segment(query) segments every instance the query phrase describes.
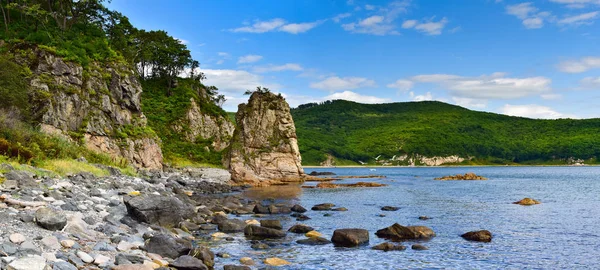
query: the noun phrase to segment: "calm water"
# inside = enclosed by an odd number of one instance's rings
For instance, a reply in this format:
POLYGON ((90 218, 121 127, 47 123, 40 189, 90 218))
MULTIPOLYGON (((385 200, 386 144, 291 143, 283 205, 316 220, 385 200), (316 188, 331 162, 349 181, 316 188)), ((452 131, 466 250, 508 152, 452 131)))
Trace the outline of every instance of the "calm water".
MULTIPOLYGON (((368 179, 390 185, 381 188, 307 189, 289 187, 248 192, 248 196, 278 197, 300 203, 308 209, 316 204, 328 202, 350 209, 346 212, 331 212, 334 216, 324 217, 323 212, 307 211, 307 215, 313 219, 301 222, 311 226, 329 238, 336 228, 364 228, 371 232, 371 245, 357 248, 336 248, 332 245, 320 246, 301 246, 291 242, 305 237, 289 234, 287 239, 273 243, 275 247, 267 251, 253 251, 242 235, 236 235, 236 241, 219 245, 213 249, 231 254, 233 258, 228 260, 219 259, 218 263, 236 263, 238 258, 246 256, 254 258, 257 262, 266 257, 279 257, 295 263, 285 269, 567 269, 600 269, 600 167, 465 167, 459 168, 379 168, 375 171, 362 168, 314 169, 318 171, 332 171, 340 175, 363 175, 374 174, 387 175, 385 179, 368 179), (383 242, 374 235, 375 231, 391 225, 396 222, 403 225, 424 225, 432 228, 438 236, 424 243, 431 250, 423 251, 410 250, 411 241, 404 244, 410 248, 405 251, 385 252, 371 250, 370 246, 383 242), (459 236, 464 232, 480 229, 490 230, 494 236, 492 243, 478 243, 465 241, 459 236), (473 172, 491 179, 486 181, 434 181, 434 177, 466 172, 473 172), (510 204, 525 197, 530 197, 540 200, 542 204, 528 207, 510 204), (386 205, 402 207, 398 212, 382 212, 379 208, 386 205), (417 218, 423 215, 433 218, 424 222, 417 218)), ((297 222, 286 215, 278 216, 286 229, 297 222)), ((350 179, 339 182, 346 183, 358 182, 362 179, 350 179)))

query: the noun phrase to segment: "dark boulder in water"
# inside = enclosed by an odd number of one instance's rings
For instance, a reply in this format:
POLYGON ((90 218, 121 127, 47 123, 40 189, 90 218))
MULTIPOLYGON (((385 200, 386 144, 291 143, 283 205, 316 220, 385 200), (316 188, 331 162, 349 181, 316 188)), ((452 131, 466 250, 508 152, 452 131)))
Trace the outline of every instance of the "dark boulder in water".
POLYGON ((331 203, 321 203, 323 204, 318 204, 312 207, 311 209, 314 211, 327 211, 332 209, 335 205, 331 203))
POLYGON ((293 226, 287 231, 294 233, 300 234, 304 234, 314 230, 314 228, 303 224, 297 224, 293 226))
POLYGON ((297 204, 295 205, 291 208, 291 211, 299 213, 303 213, 307 211, 307 209, 306 209, 300 205, 297 204))
POLYGON ((491 242, 492 238, 492 233, 487 230, 482 230, 478 231, 474 231, 468 232, 460 236, 467 240, 471 241, 484 242, 491 242))
POLYGON ((280 230, 283 228, 280 221, 278 220, 260 220, 260 225, 263 227, 275 229, 280 230))
POLYGON ((410 226, 406 227, 396 223, 391 226, 380 230, 375 233, 378 237, 386 239, 390 239, 394 241, 413 240, 423 239, 427 239, 431 238, 435 236, 435 232, 431 229, 427 227, 423 226, 410 226))
POLYGON ((369 243, 369 232, 364 229, 351 228, 349 229, 339 229, 335 230, 331 240, 336 246, 349 247, 353 247, 369 243))
POLYGON ((400 209, 399 207, 389 206, 385 206, 380 209, 383 211, 396 211, 400 209))
POLYGON ((259 239, 278 238, 282 238, 286 236, 286 232, 284 231, 253 225, 249 225, 244 229, 244 233, 247 238, 254 239, 259 239))
POLYGON ((406 249, 406 247, 402 245, 398 244, 391 243, 389 242, 385 242, 372 247, 372 249, 377 250, 381 250, 386 252, 389 251, 402 251, 406 249))
POLYGON ((296 243, 306 245, 324 245, 329 244, 332 242, 322 237, 310 237, 310 238, 298 240, 296 243))
POLYGON ((312 172, 308 174, 311 176, 327 176, 336 175, 335 173, 331 172, 322 172, 312 171, 312 172))

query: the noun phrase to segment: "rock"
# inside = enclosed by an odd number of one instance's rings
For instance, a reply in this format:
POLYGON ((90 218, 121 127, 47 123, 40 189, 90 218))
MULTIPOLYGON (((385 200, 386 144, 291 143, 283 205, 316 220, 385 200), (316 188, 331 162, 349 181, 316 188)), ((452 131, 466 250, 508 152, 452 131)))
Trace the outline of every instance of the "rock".
POLYGON ((14 233, 9 236, 9 239, 12 243, 19 244, 25 241, 27 239, 22 234, 16 233, 14 233))
POLYGON ((369 243, 369 234, 368 230, 351 228, 352 229, 339 229, 335 230, 331 240, 336 246, 349 247, 353 247, 369 243))
POLYGON ((164 234, 160 234, 153 237, 148 240, 145 246, 147 252, 154 253, 160 255, 164 257, 173 258, 177 258, 183 255, 187 255, 191 248, 189 244, 181 241, 170 236, 164 234))
POLYGON ((227 253, 220 252, 216 254, 217 257, 224 258, 229 258, 232 256, 227 253))
MULTIPOLYGON (((117 251, 117 248, 116 248, 105 241, 99 241, 94 245, 93 250, 98 251, 106 251, 113 252, 117 251)), ((123 249, 123 246, 122 247, 123 249)))
POLYGON ((261 220, 260 222, 260 226, 268 228, 276 229, 279 230, 283 229, 283 228, 280 221, 278 220, 261 220))
POLYGON ((58 262, 54 262, 52 270, 77 270, 77 267, 65 261, 56 261, 58 262))
POLYGON ((210 249, 206 247, 199 246, 194 248, 189 252, 189 255, 194 257, 202 261, 207 267, 212 269, 214 267, 215 263, 214 261, 215 255, 210 249))
POLYGON ((44 270, 46 266, 46 261, 43 257, 35 255, 34 256, 28 257, 24 257, 17 259, 13 261, 8 265, 6 269, 9 270, 44 270))
POLYGON ((60 243, 64 248, 70 248, 74 246, 76 242, 72 240, 68 239, 64 239, 66 240, 61 240, 60 243))
POLYGON ((420 251, 424 250, 428 250, 428 247, 425 246, 420 244, 413 244, 411 248, 414 250, 418 250, 420 251))
POLYGON ((527 206, 533 205, 540 204, 540 202, 536 200, 529 198, 525 198, 521 200, 516 202, 513 202, 513 204, 517 204, 527 206))
POLYGON ((4 255, 5 254, 9 256, 11 256, 18 252, 18 246, 15 245, 15 244, 8 242, 4 243, 1 243, 0 246, 0 254, 4 255))
POLYGON ((88 263, 92 263, 94 260, 95 259, 88 254, 82 251, 77 251, 77 255, 83 262, 88 263))
POLYGON ((240 258, 239 262, 245 265, 250 265, 250 266, 255 264, 252 258, 247 257, 244 257, 240 258))
POLYGON ((26 241, 22 243, 19 249, 19 252, 23 254, 36 255, 40 255, 41 253, 40 249, 32 242, 30 241, 26 241))
POLYGON ((49 208, 40 208, 35 212, 35 216, 36 222, 39 226, 48 230, 54 230, 52 231, 61 230, 67 225, 67 218, 63 213, 57 212, 49 208))
POLYGON ((336 175, 335 173, 331 172, 319 172, 313 171, 308 175, 313 176, 327 176, 336 175))
POLYGON ((338 207, 340 208, 335 208, 331 210, 333 211, 337 211, 339 212, 348 211, 348 209, 344 207, 338 207))
POLYGON ((373 182, 360 182, 349 184, 337 184, 326 182, 321 182, 323 183, 319 183, 314 187, 319 188, 339 188, 350 187, 354 188, 365 187, 380 187, 387 186, 387 185, 379 183, 373 182))
POLYGON ((329 203, 321 203, 323 204, 318 204, 312 207, 311 210, 316 211, 324 211, 331 210, 336 205, 329 203))
POLYGON ((396 244, 388 242, 385 242, 372 247, 372 249, 377 250, 381 250, 386 252, 391 251, 402 251, 406 249, 406 247, 400 244, 396 244))
POLYGON ((305 236, 310 238, 311 237, 320 237, 324 236, 320 233, 316 231, 310 231, 306 233, 305 236))
POLYGON ((307 209, 306 209, 300 205, 296 204, 297 205, 292 206, 291 211, 299 213, 303 213, 307 211, 307 209))
POLYGON ((427 220, 432 219, 430 217, 426 216, 419 216, 419 218, 417 219, 422 220, 427 220))
POLYGON ((255 239, 276 238, 282 238, 286 236, 286 233, 283 231, 264 227, 260 227, 255 225, 248 225, 244 230, 244 235, 248 238, 255 239))
MULTIPOLYGON (((37 184, 33 178, 33 176, 30 172, 24 171, 23 171, 12 170, 6 173, 5 172, 4 178, 8 181, 16 181, 17 185, 22 188, 26 188, 35 187, 37 186, 37 184)), ((8 185, 12 187, 12 184, 8 185)))
POLYGON ((55 250, 60 249, 61 247, 60 243, 59 243, 57 238, 53 236, 49 236, 45 237, 41 240, 42 244, 48 248, 55 250))
POLYGON ((193 217, 194 213, 194 209, 190 205, 185 204, 175 197, 147 195, 133 197, 129 196, 124 196, 124 201, 128 214, 135 219, 141 222, 145 222, 159 225, 172 227, 177 225, 182 221, 193 217))
POLYGON ((119 265, 112 267, 112 270, 154 270, 152 266, 144 264, 130 264, 128 265, 119 265))
POLYGON ((423 239, 428 239, 434 237, 435 233, 430 228, 423 226, 410 226, 406 227, 396 223, 391 226, 380 230, 375 233, 378 237, 386 239, 390 239, 394 241, 410 240, 423 239))
POLYGON ((93 264, 94 262, 94 264, 103 267, 101 266, 106 266, 110 263, 111 259, 110 257, 105 256, 101 254, 97 254, 94 258, 93 264))
POLYGON ((324 245, 329 244, 332 242, 322 237, 311 237, 306 239, 297 240, 296 243, 306 245, 324 245))
POLYGON ((251 270, 251 268, 247 266, 228 265, 225 265, 223 269, 224 270, 251 270))
POLYGON ((300 234, 304 234, 314 230, 314 228, 303 224, 297 224, 293 226, 287 231, 294 233, 300 234))
POLYGON ((199 225, 193 223, 188 221, 184 221, 180 223, 179 226, 182 230, 189 232, 200 230, 200 229, 199 225))
POLYGON ((484 242, 491 242, 492 238, 492 233, 486 230, 481 230, 479 231, 474 231, 468 232, 460 236, 467 240, 471 241, 484 242))
POLYGON ((245 220, 246 225, 259 225, 262 223, 257 220, 254 220, 254 219, 252 220, 245 220))
POLYGON ((219 231, 227 233, 231 233, 242 232, 247 225, 243 220, 235 219, 229 219, 231 220, 226 220, 218 224, 218 227, 219 231))
POLYGON ((296 221, 301 221, 310 220, 311 218, 305 215, 299 215, 298 217, 297 215, 296 221))
POLYGON ((385 206, 380 209, 383 211, 396 211, 400 209, 399 207, 389 206, 385 206))
POLYGON ((487 180, 487 178, 480 176, 477 175, 473 173, 467 173, 463 175, 460 174, 435 178, 435 180, 487 180))
POLYGON ((191 256, 185 255, 178 258, 172 263, 169 265, 179 270, 208 270, 209 268, 200 260, 191 256))
POLYGON ((269 245, 262 243, 257 243, 252 245, 251 244, 251 248, 256 250, 260 250, 269 249, 270 247, 269 245))
POLYGON ((275 266, 277 266, 290 265, 291 263, 285 260, 278 258, 268 258, 263 261, 266 265, 275 266))
POLYGON ((224 156, 224 164, 229 170, 233 181, 239 183, 247 183, 255 185, 266 185, 276 182, 300 182, 304 180, 305 175, 301 165, 301 160, 294 123, 290 111, 289 106, 283 97, 274 94, 270 92, 256 91, 251 95, 247 104, 239 104, 236 116, 237 126, 231 140, 231 146, 224 156), (249 160, 249 156, 254 157, 249 160))
POLYGON ((276 205, 272 204, 267 206, 265 206, 261 204, 257 204, 253 209, 253 212, 257 214, 287 214, 291 212, 291 208, 289 206, 281 205, 276 205))

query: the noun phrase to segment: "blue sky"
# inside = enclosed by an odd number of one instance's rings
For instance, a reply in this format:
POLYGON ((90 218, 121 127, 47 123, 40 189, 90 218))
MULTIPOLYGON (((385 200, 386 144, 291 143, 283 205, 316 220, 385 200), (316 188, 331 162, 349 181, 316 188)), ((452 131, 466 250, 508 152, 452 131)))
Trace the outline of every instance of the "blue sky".
POLYGON ((206 84, 217 86, 228 100, 223 107, 228 111, 237 111, 237 104, 247 101, 242 92, 260 85, 283 94, 291 106, 331 99, 346 99, 364 103, 377 103, 428 100, 437 100, 477 110, 536 118, 583 118, 600 117, 600 5, 600 0, 550 0, 529 2, 505 0, 457 1, 409 0, 391 1, 329 0, 261 1, 155 1, 113 0, 109 7, 125 14, 136 27, 149 30, 164 30, 188 45, 207 77, 206 84))

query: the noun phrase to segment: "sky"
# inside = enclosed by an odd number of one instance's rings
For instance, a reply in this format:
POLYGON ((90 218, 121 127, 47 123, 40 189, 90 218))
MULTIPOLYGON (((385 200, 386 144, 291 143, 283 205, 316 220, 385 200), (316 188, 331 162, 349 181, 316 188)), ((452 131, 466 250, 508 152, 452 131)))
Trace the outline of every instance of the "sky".
POLYGON ((440 1, 432 0, 365 1, 357 0, 304 0, 282 1, 262 0, 244 1, 240 0, 198 1, 114 0, 107 6, 128 16, 135 27, 148 30, 164 30, 188 46, 207 78, 203 83, 216 86, 228 100, 222 107, 228 111, 237 111, 237 105, 248 101, 243 92, 262 86, 283 95, 291 106, 334 99, 344 99, 364 103, 379 103, 436 100, 476 110, 535 118, 600 118, 600 0, 545 0, 528 2, 507 0, 440 1))

